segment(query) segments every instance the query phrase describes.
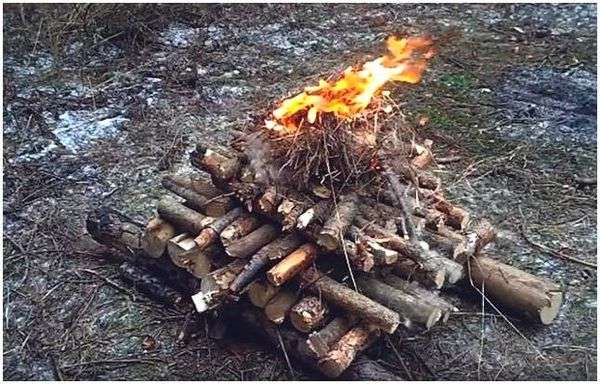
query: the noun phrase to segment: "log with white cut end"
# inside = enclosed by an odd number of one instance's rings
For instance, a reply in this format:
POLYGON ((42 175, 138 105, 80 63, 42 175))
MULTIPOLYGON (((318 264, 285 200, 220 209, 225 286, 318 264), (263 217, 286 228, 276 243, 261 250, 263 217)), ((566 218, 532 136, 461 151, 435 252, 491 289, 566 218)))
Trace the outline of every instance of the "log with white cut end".
POLYGON ((233 242, 226 248, 226 252, 230 257, 239 258, 245 258, 253 254, 261 248, 276 238, 280 231, 274 226, 270 224, 264 224, 247 235, 233 242))
POLYGON ((518 313, 525 314, 530 318, 544 325, 550 324, 558 314, 562 301, 563 295, 559 285, 543 278, 537 277, 526 272, 484 256, 470 258, 469 266, 469 275, 472 282, 479 288, 485 285, 485 295, 494 303, 511 309, 518 313))
POLYGON ((242 215, 225 228, 220 234, 220 240, 224 247, 228 246, 235 241, 245 236, 260 226, 260 222, 258 218, 252 215, 242 215))
POLYGON ((260 308, 264 308, 271 299, 279 292, 281 288, 273 285, 265 280, 257 280, 253 282, 248 286, 247 294, 250 300, 253 305, 260 308))
POLYGON ((158 258, 163 255, 167 247, 167 245, 170 239, 175 236, 176 232, 174 227, 166 221, 158 217, 154 217, 149 221, 141 238, 142 248, 147 255, 154 258, 158 258))
POLYGON ((273 322, 277 324, 282 324, 291 309, 297 300, 297 294, 291 290, 283 289, 276 294, 267 304, 264 309, 265 311, 265 315, 273 322))
POLYGON ((187 266, 188 260, 185 256, 187 252, 198 247, 194 241, 194 237, 187 233, 182 233, 170 239, 167 246, 168 254, 173 263, 177 266, 182 268, 187 266))
POLYGON ((192 209, 187 207, 170 197, 164 196, 159 202, 157 206, 157 210, 161 218, 167 221, 179 229, 192 234, 196 234, 213 221, 213 218, 208 217, 192 209))
POLYGON ((220 233, 232 222, 243 214, 243 209, 238 207, 233 209, 222 216, 217 218, 211 223, 204 228, 198 235, 195 239, 195 242, 200 249, 203 249, 215 243, 219 238, 220 233))
POLYGON ((213 181, 218 187, 225 186, 228 181, 236 177, 242 166, 242 162, 238 156, 228 157, 214 151, 201 145, 198 145, 195 150, 190 154, 190 158, 193 165, 209 173, 212 177, 213 181))
POLYGON ((316 295, 321 297, 329 303, 347 311, 388 333, 393 333, 397 328, 400 323, 400 318, 397 313, 348 287, 315 270, 310 269, 303 272, 301 278, 306 289, 316 295))
POLYGON ((331 213, 331 208, 333 204, 330 200, 321 200, 316 204, 302 213, 298 218, 296 222, 296 228, 300 230, 306 229, 310 225, 314 223, 321 224, 325 221, 326 217, 331 213))
POLYGON ((455 250, 455 259, 461 263, 465 263, 470 257, 474 257, 480 254, 484 247, 495 239, 497 234, 495 228, 486 220, 481 220, 475 227, 473 231, 469 232, 465 235, 465 240, 458 245, 455 250))
POLYGON ((270 269, 266 274, 268 280, 274 285, 279 286, 288 281, 302 271, 310 266, 317 256, 317 247, 311 243, 306 243, 301 246, 292 252, 277 264, 270 269))
POLYGON ((319 358, 325 356, 330 349, 332 345, 336 342, 354 326, 356 320, 345 317, 336 317, 320 330, 311 334, 306 342, 310 350, 319 358))
POLYGON ((342 238, 351 224, 357 212, 358 198, 357 194, 351 193, 341 198, 337 205, 333 210, 330 216, 321 229, 321 231, 317 237, 317 243, 321 246, 330 251, 334 250, 340 246, 342 238))
POLYGON ((192 296, 192 300, 198 313, 201 313, 214 308, 222 304, 226 299, 229 292, 229 287, 231 283, 243 268, 245 264, 243 260, 238 259, 225 266, 210 273, 202 279, 200 292, 199 292, 192 296))
POLYGON ((321 300, 317 297, 313 296, 307 296, 298 301, 292 308, 289 315, 291 324, 298 330, 302 332, 307 333, 317 328, 323 324, 329 311, 328 306, 321 300))
POLYGON ((329 378, 335 378, 341 375, 344 370, 348 368, 359 352, 367 348, 379 335, 377 331, 368 329, 367 327, 358 325, 354 327, 344 335, 334 344, 329 352, 319 360, 319 366, 321 371, 329 378))
POLYGON ((442 318, 443 322, 446 322, 451 313, 458 311, 456 307, 438 295, 438 291, 433 292, 420 285, 416 282, 410 282, 392 274, 388 274, 382 279, 385 283, 414 297, 423 302, 440 309, 442 313, 442 318))
POLYGON ((358 277, 356 280, 359 288, 362 293, 374 300, 397 312, 404 321, 404 325, 409 328, 415 323, 419 324, 428 329, 432 327, 442 316, 442 310, 421 299, 401 290, 395 288, 376 279, 367 277, 358 277))
POLYGON ((254 254, 250 258, 248 262, 232 284, 230 288, 233 292, 237 292, 244 288, 258 273, 263 271, 267 266, 275 261, 285 257, 302 244, 302 237, 297 233, 291 233, 278 238, 261 248, 254 254))

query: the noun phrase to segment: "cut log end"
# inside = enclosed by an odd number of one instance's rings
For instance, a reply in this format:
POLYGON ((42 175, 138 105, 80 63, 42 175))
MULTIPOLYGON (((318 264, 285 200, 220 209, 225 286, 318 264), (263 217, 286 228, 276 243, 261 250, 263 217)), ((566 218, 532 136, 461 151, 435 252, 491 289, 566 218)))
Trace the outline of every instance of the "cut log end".
POLYGON ((542 325, 548 325, 552 323, 559 313, 563 298, 562 292, 550 292, 549 295, 549 305, 540 309, 539 314, 539 319, 542 325))
POLYGON ((167 248, 167 244, 171 238, 175 236, 175 228, 170 224, 161 218, 155 217, 149 221, 141 238, 141 242, 142 248, 147 255, 154 258, 158 258, 162 256, 167 248))
POLYGON ((290 315, 290 320, 293 326, 298 330, 302 332, 307 333, 317 328, 323 323, 328 312, 328 307, 323 301, 316 297, 312 296, 308 296, 299 301, 291 310, 290 315))

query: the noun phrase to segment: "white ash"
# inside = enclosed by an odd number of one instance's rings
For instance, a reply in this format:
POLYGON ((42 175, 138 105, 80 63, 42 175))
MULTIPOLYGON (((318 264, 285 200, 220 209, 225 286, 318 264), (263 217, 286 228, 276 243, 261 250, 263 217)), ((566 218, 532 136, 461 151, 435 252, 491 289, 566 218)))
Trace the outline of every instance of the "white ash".
POLYGON ((88 111, 67 111, 59 115, 59 120, 56 128, 52 131, 63 146, 73 152, 77 152, 88 147, 95 140, 112 137, 117 134, 125 122, 130 120, 121 115, 111 116, 109 109, 103 108, 94 112, 88 111))

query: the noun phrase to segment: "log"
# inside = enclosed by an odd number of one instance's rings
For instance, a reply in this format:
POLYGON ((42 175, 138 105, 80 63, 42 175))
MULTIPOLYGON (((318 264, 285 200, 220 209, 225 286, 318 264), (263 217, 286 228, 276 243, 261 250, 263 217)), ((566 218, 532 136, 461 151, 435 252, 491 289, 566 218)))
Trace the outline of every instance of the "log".
POLYGON ((356 322, 355 320, 347 317, 336 317, 320 330, 311 334, 306 342, 309 348, 316 356, 320 358, 326 355, 331 348, 331 346, 341 338, 345 334, 349 331, 356 322))
POLYGON ((169 257, 176 266, 183 268, 187 267, 188 263, 188 259, 185 254, 197 247, 194 241, 194 237, 187 233, 183 233, 176 236, 169 240, 167 247, 169 257))
POLYGON ((199 288, 199 281, 185 271, 175 266, 166 257, 151 258, 143 251, 141 239, 144 233, 144 227, 126 216, 107 207, 102 207, 90 211, 86 219, 86 229, 96 242, 119 251, 110 255, 115 256, 120 263, 126 261, 136 265, 140 265, 152 272, 159 271, 163 279, 178 289, 184 292, 193 292, 199 288))
POLYGON ((446 200, 440 199, 434 206, 434 208, 445 214, 445 223, 454 228, 460 230, 465 230, 468 226, 470 220, 470 216, 468 212, 464 209, 460 207, 453 205, 446 200))
POLYGON ((174 227, 166 221, 161 219, 160 217, 153 217, 148 223, 141 239, 142 248, 147 255, 154 258, 158 258, 163 255, 167 247, 168 242, 176 233, 174 227))
POLYGON ((464 268, 458 263, 443 257, 435 252, 431 251, 427 243, 410 241, 388 232, 384 229, 357 216, 356 221, 362 231, 375 238, 379 237, 386 240, 385 245, 412 260, 414 264, 404 260, 398 260, 399 270, 406 270, 406 267, 411 267, 410 270, 417 268, 423 273, 420 274, 429 285, 433 285, 439 287, 447 280, 450 284, 454 284, 464 276, 464 268))
POLYGON ((358 245, 364 248, 367 253, 373 256, 373 260, 376 265, 390 265, 396 263, 398 259, 398 252, 384 247, 381 245, 374 239, 362 233, 362 232, 357 226, 351 226, 348 231, 349 237, 358 245))
POLYGON ((323 224, 327 216, 331 214, 332 207, 333 203, 329 200, 321 200, 316 204, 302 213, 298 218, 296 222, 296 229, 302 230, 307 228, 314 223, 323 224))
POLYGON ((535 321, 545 325, 551 324, 558 314, 562 301, 563 295, 559 285, 544 278, 535 276, 511 266, 502 263, 485 256, 469 258, 469 273, 472 283, 480 289, 485 284, 485 293, 492 301, 521 314, 524 314, 535 321))
POLYGON ((275 286, 265 280, 257 280, 249 284, 247 293, 250 300, 253 305, 260 308, 264 308, 271 299, 280 291, 280 287, 275 286))
POLYGON ((234 179, 242 168, 242 162, 238 156, 230 157, 225 156, 201 145, 197 145, 196 149, 190 154, 191 164, 207 172, 211 175, 214 184, 218 187, 222 187, 226 186, 228 181, 234 179))
POLYGON ((240 273, 231 285, 230 289, 234 292, 238 292, 248 284, 258 273, 263 271, 267 266, 275 260, 278 260, 288 255, 302 243, 302 240, 298 233, 293 232, 277 239, 266 245, 260 249, 253 255, 240 273))
POLYGON ((214 271, 205 276, 201 283, 201 290, 192 296, 192 300, 198 313, 202 313, 208 310, 213 309, 222 304, 227 298, 229 291, 229 287, 231 283, 244 267, 244 260, 237 259, 224 267, 214 271))
POLYGON ((265 224, 247 235, 233 242, 225 249, 228 256, 236 258, 245 258, 253 254, 261 248, 276 238, 280 231, 274 226, 270 224, 265 224))
POLYGON ((438 295, 439 290, 434 292, 429 290, 415 282, 410 282, 392 274, 388 274, 382 279, 385 283, 414 297, 422 301, 440 309, 442 313, 442 321, 446 323, 451 313, 458 311, 458 308, 448 302, 438 295))
POLYGON ((167 221, 182 231, 193 234, 197 234, 207 225, 211 223, 213 219, 206 216, 194 210, 183 205, 172 198, 165 196, 159 202, 157 206, 157 210, 161 218, 167 221))
POLYGON ((146 294, 155 300, 182 310, 189 307, 189 301, 185 299, 185 297, 173 289, 165 285, 165 283, 142 268, 128 262, 124 262, 119 267, 119 274, 120 278, 127 282, 142 293, 146 294))
POLYGON ((277 188, 273 186, 268 186, 258 200, 255 209, 259 213, 260 213, 270 217, 272 215, 276 213, 278 206, 283 198, 277 191, 277 188))
POLYGON ((230 190, 234 193, 235 197, 241 202, 242 202, 248 211, 251 212, 254 210, 256 205, 259 198, 263 194, 265 190, 265 186, 261 184, 258 184, 252 181, 230 181, 228 185, 230 190))
POLYGON ((344 335, 333 345, 331 349, 324 357, 319 360, 319 366, 321 371, 329 378, 335 378, 341 375, 343 371, 347 368, 355 358, 357 353, 367 348, 379 335, 377 331, 370 331, 367 327, 358 325, 354 327, 344 335))
POLYGON ((220 240, 224 247, 227 247, 236 240, 240 239, 259 227, 260 221, 255 216, 251 215, 243 215, 235 220, 220 233, 220 240))
POLYGON ((433 155, 431 151, 431 141, 427 139, 423 146, 415 143, 412 144, 412 151, 417 155, 411 159, 411 165, 418 169, 425 169, 431 165, 433 161, 433 155))
POLYGON ((289 315, 291 324, 298 330, 302 332, 307 333, 321 326, 324 322, 329 311, 328 306, 321 300, 317 297, 313 296, 307 296, 303 298, 292 307, 289 315))
POLYGON ((352 193, 342 197, 333 212, 330 218, 324 224, 317 238, 317 243, 321 246, 330 251, 334 250, 340 246, 343 237, 347 230, 350 226, 357 212, 358 196, 354 193, 352 193))
POLYGON ((357 292, 336 281, 314 269, 310 269, 303 272, 301 276, 302 286, 314 294, 324 299, 329 303, 356 315, 357 317, 366 321, 378 327, 384 331, 391 334, 395 331, 400 323, 400 319, 398 314, 382 305, 357 292))
POLYGON ((184 184, 194 191, 208 198, 204 211, 208 216, 218 217, 223 215, 227 212, 234 208, 236 204, 234 199, 223 191, 213 185, 209 178, 197 176, 189 176, 189 184, 184 179, 184 184))
POLYGON ((366 272, 370 272, 375 265, 375 257, 368 251, 364 245, 360 243, 356 243, 345 238, 342 249, 342 256, 344 249, 350 261, 350 262, 355 269, 366 272))
MULTIPOLYGON (((241 311, 241 315, 239 319, 244 326, 261 336, 261 340, 265 340, 271 343, 275 347, 281 347, 281 343, 287 354, 303 363, 307 367, 317 372, 320 372, 316 357, 307 347, 305 349, 306 341, 302 334, 286 327, 281 327, 269 321, 264 314, 255 309, 246 309, 241 311)), ((401 378, 394 375, 377 363, 364 356, 358 356, 354 361, 344 372, 340 377, 349 380, 363 380, 386 381, 400 380, 401 378)), ((234 320, 238 319, 236 316, 234 320)))
POLYGON ((311 243, 305 243, 287 256, 273 267, 266 273, 267 278, 274 286, 279 286, 291 279, 303 270, 309 267, 315 259, 317 255, 317 247, 311 243))
POLYGON ((162 186, 185 200, 189 204, 191 208, 201 211, 207 215, 206 206, 208 203, 209 199, 191 189, 191 184, 190 179, 175 175, 167 175, 162 178, 162 186))
POLYGON ((437 289, 441 289, 443 287, 446 280, 446 275, 444 271, 440 269, 429 271, 422 268, 414 261, 410 259, 400 259, 393 267, 393 272, 405 278, 410 281, 417 281, 426 286, 437 289))
POLYGON ((221 249, 215 246, 204 250, 194 249, 189 252, 185 255, 187 267, 186 266, 187 271, 197 278, 200 279, 204 278, 210 272, 212 268, 212 263, 213 257, 217 254, 221 253, 221 249))
POLYGON ((282 324, 294 304, 297 300, 297 294, 293 291, 287 289, 283 289, 276 294, 267 304, 264 309, 266 317, 270 320, 276 324, 282 324))
POLYGON ((288 190, 288 195, 282 201, 277 208, 277 214, 281 219, 282 229, 285 231, 289 230, 293 228, 297 225, 297 221, 302 214, 310 205, 306 202, 301 199, 304 197, 296 193, 291 193, 290 194, 288 190))
POLYGON ((426 329, 430 329, 433 325, 439 321, 442 316, 442 310, 417 297, 395 288, 376 279, 362 276, 356 279, 360 291, 368 297, 397 312, 403 320, 403 323, 406 328, 411 328, 414 323, 424 326, 426 329))
POLYGON ((194 240, 197 245, 201 250, 215 243, 219 238, 221 232, 232 222, 243 214, 243 209, 238 207, 233 209, 222 216, 216 219, 202 230, 199 234, 194 240))
POLYGON ((466 233, 465 240, 456 246, 454 258, 459 262, 465 264, 469 258, 478 256, 486 245, 492 242, 496 237, 497 233, 494 227, 486 220, 481 220, 475 227, 473 232, 466 233))

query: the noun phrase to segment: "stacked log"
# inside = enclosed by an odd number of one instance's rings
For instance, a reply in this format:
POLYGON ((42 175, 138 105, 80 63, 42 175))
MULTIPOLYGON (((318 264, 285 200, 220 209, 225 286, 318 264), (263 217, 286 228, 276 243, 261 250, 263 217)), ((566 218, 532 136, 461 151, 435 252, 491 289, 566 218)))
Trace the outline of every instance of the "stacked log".
POLYGON ((192 153, 192 164, 208 173, 212 184, 204 177, 166 176, 162 184, 184 202, 167 195, 158 202, 156 215, 143 230, 125 221, 100 230, 101 219, 89 219, 88 228, 97 240, 134 255, 133 260, 156 266, 162 265, 166 273, 179 279, 178 284, 190 280, 196 283, 186 287, 197 312, 215 310, 227 304, 248 301, 260 314, 260 322, 288 328, 303 341, 291 349, 326 376, 338 378, 381 333, 394 333, 399 326, 430 328, 440 321, 446 321, 456 309, 439 294, 440 289, 466 280, 475 288, 484 287, 486 294, 497 303, 545 324, 550 323, 557 314, 563 295, 555 284, 499 262, 484 254, 484 248, 496 237, 493 227, 483 220, 472 227, 469 212, 448 201, 439 189, 439 181, 424 171, 432 162, 431 145, 415 146, 415 155, 410 162, 393 169, 387 164, 384 172, 391 186, 379 194, 367 189, 353 191, 339 197, 323 191, 302 193, 280 186, 257 183, 242 154, 200 147, 192 153), (341 266, 331 273, 320 265, 326 258, 341 266), (190 277, 182 280, 181 273, 190 277))

